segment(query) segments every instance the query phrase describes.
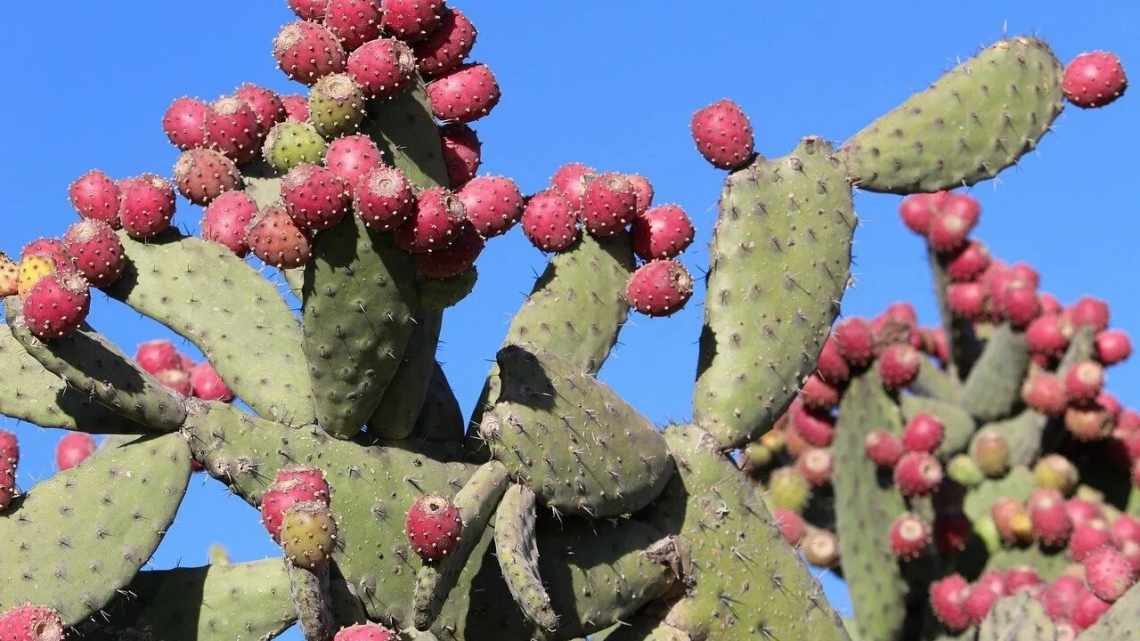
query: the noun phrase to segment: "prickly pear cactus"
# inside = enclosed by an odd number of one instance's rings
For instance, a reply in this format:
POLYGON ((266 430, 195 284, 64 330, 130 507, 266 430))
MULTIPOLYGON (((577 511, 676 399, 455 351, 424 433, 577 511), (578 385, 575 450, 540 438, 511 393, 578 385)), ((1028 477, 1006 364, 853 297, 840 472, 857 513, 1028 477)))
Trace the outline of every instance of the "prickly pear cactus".
POLYGON ((265 640, 297 623, 308 641, 402 638, 453 641, 600 639, 627 641, 833 640, 883 641, 980 629, 981 638, 1032 638, 1039 631, 1090 626, 1088 639, 1123 638, 1137 592, 1120 564, 1140 561, 1140 521, 1129 520, 1128 471, 1107 466, 1140 455, 1140 420, 1103 391, 1103 368, 1128 357, 1128 337, 1107 328, 1107 308, 1090 298, 1064 310, 1037 292, 1037 273, 965 249, 979 207, 966 195, 927 192, 992 178, 1038 144, 1061 109, 1061 91, 1083 107, 1105 105, 1124 90, 1123 71, 1096 57, 1101 84, 1087 87, 1088 68, 1068 79, 1044 42, 1029 37, 1000 40, 838 147, 813 135, 776 160, 757 156, 747 115, 729 100, 699 110, 690 125, 698 151, 727 174, 711 246, 691 423, 657 427, 597 377, 632 308, 649 316, 671 315, 691 299, 693 280, 678 258, 695 236, 691 219, 677 206, 653 207, 649 180, 570 163, 557 171, 548 190, 526 197, 509 178, 477 176, 481 142, 467 124, 489 114, 502 94, 488 66, 466 63, 476 32, 462 12, 437 1, 288 2, 302 19, 284 27, 272 46, 280 70, 313 91, 286 97, 249 83, 214 104, 184 97, 170 104, 162 128, 183 154, 170 180, 149 173, 116 181, 97 169, 78 178, 67 193, 83 220, 60 239, 33 240, 16 261, 0 254, 0 286, 7 321, 0 329, 0 413, 32 424, 78 431, 58 474, 23 493, 15 485, 19 440, 0 430, 0 534, 10 552, 0 564, 0 638, 26 638, 18 627, 40 616, 92 639, 265 640), (905 306, 870 323, 833 324, 850 281, 854 188, 914 195, 903 206, 908 225, 928 235, 946 330, 923 330, 905 306), (447 311, 478 285, 475 264, 485 244, 520 222, 527 239, 554 255, 513 320, 471 419, 465 421, 436 353, 447 311), (206 568, 142 569, 174 519, 193 468, 202 470, 256 510, 283 558, 233 564, 220 552, 206 568), (207 361, 193 364, 166 341, 147 342, 131 357, 85 321, 92 305, 121 304, 161 323, 199 348, 207 361), (841 622, 806 562, 840 569, 854 592, 856 622, 841 622), (203 209, 200 238, 174 229, 175 190, 203 209), (966 283, 985 289, 976 309, 967 306, 966 283), (1085 561, 1084 582, 1057 560, 1085 561), (84 433, 113 435, 96 449, 84 433))

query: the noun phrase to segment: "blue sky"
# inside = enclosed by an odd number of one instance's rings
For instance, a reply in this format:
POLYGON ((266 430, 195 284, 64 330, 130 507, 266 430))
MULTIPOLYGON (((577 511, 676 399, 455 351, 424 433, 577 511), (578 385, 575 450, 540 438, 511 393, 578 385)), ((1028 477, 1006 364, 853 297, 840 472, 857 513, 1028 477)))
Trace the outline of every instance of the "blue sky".
MULTIPOLYGON (((553 170, 566 161, 582 161, 603 169, 642 173, 654 182, 659 202, 680 202, 695 219, 698 240, 683 258, 695 275, 703 272, 722 174, 704 163, 694 149, 686 126, 692 111, 725 95, 739 102, 752 117, 759 151, 770 156, 783 155, 802 135, 817 134, 839 142, 980 47, 1008 33, 1044 36, 1064 62, 1084 50, 1103 48, 1118 52, 1127 67, 1140 59, 1134 28, 1140 9, 1123 3, 961 3, 949 12, 910 2, 846 3, 784 3, 726 2, 712 10, 689 3, 583 1, 457 2, 481 31, 473 58, 491 65, 505 97, 492 115, 476 125, 484 144, 484 173, 509 174, 529 193, 543 187, 553 170)), ((177 154, 161 134, 160 117, 171 99, 185 94, 214 99, 248 80, 288 93, 300 90, 276 70, 269 50, 272 37, 290 17, 283 0, 72 3, 64 10, 47 13, 41 3, 11 3, 0 26, 0 49, 9 88, 0 106, 4 148, 0 169, 0 204, 6 225, 0 248, 12 255, 36 235, 60 235, 75 218, 65 198, 68 181, 94 166, 120 177, 147 171, 168 174, 177 154)), ((1041 269, 1043 286, 1067 303, 1086 292, 1112 301, 1112 324, 1140 335, 1140 304, 1135 297, 1136 245, 1140 241, 1134 155, 1140 144, 1140 100, 1133 96, 1099 111, 1066 110, 1039 149, 999 179, 973 188, 984 208, 977 234, 1001 258, 1028 261, 1041 269)), ((448 315, 440 356, 465 409, 471 408, 510 317, 546 260, 517 232, 491 243, 481 261, 477 291, 448 315)), ((656 422, 687 419, 703 293, 699 289, 686 310, 665 321, 633 316, 602 376, 656 422)), ((913 300, 927 325, 936 319, 920 242, 906 231, 895 215, 898 197, 860 194, 855 202, 862 221, 856 240, 855 284, 842 303, 845 315, 870 315, 898 299, 913 300)), ((204 563, 208 544, 222 542, 238 560, 274 553, 253 512, 207 478, 195 478, 178 521, 153 561, 154 567, 204 563)), ((142 340, 167 335, 160 327, 96 295, 92 322, 129 351, 142 340)), ((15 425, 25 445, 19 480, 25 488, 52 473, 51 449, 60 434, 15 425)), ((1128 362, 1110 372, 1110 388, 1133 404, 1140 367, 1128 362)), ((196 232, 200 211, 182 201, 176 223, 196 232)))

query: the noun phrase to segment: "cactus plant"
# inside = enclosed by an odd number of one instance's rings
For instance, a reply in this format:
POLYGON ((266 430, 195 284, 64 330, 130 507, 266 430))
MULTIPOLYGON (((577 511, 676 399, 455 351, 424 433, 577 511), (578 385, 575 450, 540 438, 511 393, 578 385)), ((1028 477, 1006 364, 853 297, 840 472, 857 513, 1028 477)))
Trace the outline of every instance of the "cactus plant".
MULTIPOLYGON (((1119 474, 1085 471, 1093 439, 1129 442, 1140 425, 1093 390, 1058 417, 1041 416, 1022 402, 1024 379, 1048 371, 1061 377, 1099 355, 1106 365, 1125 359, 1127 339, 1096 326, 1073 333, 1064 359, 1031 352, 1024 325, 1039 310, 1024 272, 995 267, 972 274, 990 289, 983 320, 954 317, 947 302, 942 331, 921 330, 902 309, 828 337, 850 278, 854 189, 915 195, 906 210, 929 222, 935 282, 944 295, 950 257, 977 220, 973 200, 938 192, 994 177, 1038 144, 1062 108, 1062 68, 1044 41, 1024 36, 1002 39, 838 146, 810 135, 779 159, 759 156, 745 111, 726 99, 698 112, 690 124, 699 152, 727 171, 710 257, 691 423, 655 426, 597 377, 631 309, 667 316, 688 302, 693 282, 677 257, 693 239, 693 224, 679 207, 650 209, 654 189, 645 178, 566 164, 549 189, 525 200, 509 179, 474 178, 480 143, 464 125, 491 112, 502 94, 489 66, 464 61, 475 40, 474 25, 439 0, 323 3, 290 1, 300 20, 284 27, 272 44, 281 71, 312 88, 307 101, 248 85, 215 102, 176 99, 162 120, 167 136, 183 153, 172 182, 148 173, 118 181, 89 171, 68 192, 86 226, 63 243, 42 241, 3 266, 6 324, 0 327, 0 413, 46 427, 116 436, 23 495, 14 486, 16 439, 0 431, 0 534, 18 553, 0 565, 0 638, 27 638, 19 628, 43 619, 92 638, 267 639, 298 621, 307 641, 393 636, 457 641, 595 638, 690 641, 845 639, 890 640, 941 631, 926 598, 931 582, 955 571, 978 578, 970 593, 947 596, 986 637, 1014 635, 1075 622, 1024 596, 997 602, 996 573, 1030 563, 1048 580, 1063 571, 1056 548, 1025 545, 1026 525, 991 508, 1001 500, 1030 501, 1033 488, 1061 472, 1028 470, 1046 451, 1073 457, 1088 487, 1072 488, 1112 524, 1111 535, 1086 514, 1088 537, 1116 537, 1117 553, 1089 552, 1096 597, 1136 601, 1124 564, 1140 560, 1140 529, 1123 522, 1119 474), (436 354, 445 311, 473 290, 481 248, 520 219, 533 244, 555 255, 512 321, 471 420, 465 422, 436 354), (261 512, 283 558, 159 571, 142 569, 178 511, 191 471, 200 468, 261 512), (206 355, 207 363, 188 363, 166 344, 146 344, 134 360, 88 323, 89 286, 180 334, 206 355), (856 596, 856 622, 840 621, 803 559, 840 566, 856 596), (206 212, 202 239, 171 229, 175 186, 206 212), (903 439, 896 477, 863 453, 871 436, 903 439), (247 251, 277 271, 302 306, 295 309, 245 257, 247 251), (903 512, 913 535, 897 560, 886 531, 903 512), (920 549, 932 529, 942 557, 920 549), (1006 449, 981 442, 984 433, 1004 436, 1006 449)), ((1122 67, 1103 96, 1088 76, 1078 90, 1086 107, 1105 104, 1124 91, 1122 67)), ((1120 631, 1122 615, 1114 606, 1090 630, 1120 631)), ((1096 325, 1100 308, 1086 304, 1065 321, 1096 325)))

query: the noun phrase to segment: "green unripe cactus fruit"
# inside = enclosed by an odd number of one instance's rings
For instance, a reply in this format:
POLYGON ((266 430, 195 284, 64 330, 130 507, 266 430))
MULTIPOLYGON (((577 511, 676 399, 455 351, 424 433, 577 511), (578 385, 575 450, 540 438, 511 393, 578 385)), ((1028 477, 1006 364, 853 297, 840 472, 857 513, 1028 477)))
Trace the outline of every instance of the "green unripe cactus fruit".
POLYGON ((309 98, 309 119, 316 131, 327 139, 356 131, 365 116, 364 105, 365 99, 363 91, 347 73, 335 73, 324 76, 313 86, 309 98))
POLYGON ((317 502, 302 502, 293 505, 285 512, 280 535, 282 547, 288 560, 297 567, 313 570, 326 563, 332 552, 337 536, 337 527, 328 506, 317 502))
POLYGON ((271 167, 282 174, 302 163, 321 164, 327 146, 325 140, 312 124, 287 121, 276 124, 270 131, 263 146, 263 157, 271 167))
POLYGON ((782 508, 798 513, 803 512, 811 496, 811 485, 795 467, 790 466, 778 469, 772 472, 769 481, 767 497, 768 503, 774 508, 782 508))
POLYGON ((976 486, 985 480, 986 476, 972 457, 966 454, 960 454, 953 457, 947 464, 947 473, 948 477, 967 488, 976 486))

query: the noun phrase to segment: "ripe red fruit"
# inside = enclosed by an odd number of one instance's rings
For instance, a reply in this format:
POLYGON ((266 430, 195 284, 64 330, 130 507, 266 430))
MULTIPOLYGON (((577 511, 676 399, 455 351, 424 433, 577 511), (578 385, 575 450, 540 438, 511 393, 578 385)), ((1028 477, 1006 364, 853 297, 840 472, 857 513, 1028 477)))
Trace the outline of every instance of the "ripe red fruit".
POLYGON ((11 432, 0 429, 0 512, 6 509, 16 494, 15 479, 16 470, 19 460, 19 444, 16 435, 11 432))
POLYGON ((300 267, 307 262, 311 254, 311 246, 308 238, 297 226, 282 206, 272 206, 261 212, 254 219, 247 230, 246 241, 252 252, 265 263, 282 269, 300 267))
POLYGON ((420 274, 429 279, 444 279, 454 277, 467 271, 472 267, 484 247, 484 241, 470 222, 464 221, 460 227, 455 240, 450 246, 436 249, 428 253, 416 254, 416 265, 420 274))
POLYGON ((584 196, 581 217, 586 231, 595 236, 604 237, 618 234, 636 217, 636 193, 631 182, 623 174, 607 173, 589 182, 584 196))
POLYGON ((1078 498, 1072 498, 1066 501, 1066 510, 1075 527, 1081 527, 1090 524, 1093 520, 1103 519, 1104 515, 1099 506, 1089 501, 1078 498))
POLYGON ((1119 59, 1115 54, 1103 51, 1081 53, 1065 67, 1061 88, 1067 100, 1080 108, 1095 108, 1107 105, 1123 94, 1127 87, 1127 77, 1119 59))
POLYGON ((440 560, 449 555, 459 543, 463 526, 458 508, 449 500, 440 496, 429 495, 421 497, 414 502, 407 513, 405 523, 405 532, 412 547, 424 561, 433 562, 440 560))
POLYGON ((1068 315, 1074 325, 1078 327, 1088 326, 1099 332, 1107 328, 1110 320, 1110 310, 1106 301, 1086 296, 1081 298, 1066 311, 1068 315))
POLYGON ((491 70, 485 64, 465 64, 429 83, 426 88, 432 111, 437 118, 444 121, 471 122, 488 114, 497 104, 501 96, 500 89, 491 70))
POLYGON ((205 400, 228 402, 234 399, 233 393, 209 362, 203 362, 194 366, 190 371, 190 383, 195 397, 205 400))
POLYGON ((971 228, 975 226, 980 218, 981 208, 980 204, 977 200, 968 194, 955 192, 950 192, 945 195, 939 207, 941 211, 948 212, 961 217, 971 228))
POLYGON ((400 94, 410 86, 413 80, 415 69, 415 59, 411 48, 405 43, 393 38, 378 38, 362 45, 348 56, 346 68, 350 76, 361 88, 368 97, 386 99, 400 94))
POLYGON ((323 471, 319 468, 301 464, 294 464, 280 468, 275 475, 274 480, 275 484, 282 484, 291 481, 297 481, 306 487, 318 501, 326 504, 330 503, 330 488, 323 471))
POLYGON ((894 468, 894 480, 900 491, 905 496, 923 496, 931 493, 941 483, 943 476, 942 466, 936 458, 925 452, 906 452, 900 458, 894 468))
POLYGON ((955 632, 963 631, 970 626, 970 618, 965 612, 964 603, 970 592, 970 586, 960 574, 953 574, 930 584, 929 594, 931 607, 938 620, 949 630, 955 632))
POLYGON ((969 241, 959 252, 947 261, 944 267, 948 276, 955 282, 967 282, 972 281, 982 274, 990 264, 991 259, 987 248, 980 241, 969 241))
POLYGON ((1039 488, 1033 492, 1028 503, 1033 528, 1037 538, 1048 546, 1056 546, 1064 544, 1068 539, 1072 531, 1072 523, 1065 508, 1065 500, 1061 493, 1055 489, 1039 488))
POLYGON ((1113 427, 1113 418, 1109 411, 1094 402, 1084 402, 1067 408, 1064 415, 1065 428, 1077 439, 1081 441, 1090 441, 1099 440, 1107 437, 1111 434, 1113 427))
POLYGON ((347 213, 351 204, 351 196, 349 185, 339 176, 330 169, 306 163, 301 163, 290 170, 281 180, 281 198, 288 213, 298 227, 309 232, 315 232, 330 228, 340 222, 347 213))
POLYGON ((695 112, 691 120, 690 129, 698 150, 705 159, 717 168, 730 170, 741 167, 750 160, 754 152, 753 130, 746 114, 735 102, 725 99, 713 103, 695 112))
POLYGON ((155 377, 161 385, 183 396, 192 396, 192 387, 189 375, 183 369, 171 369, 158 372, 155 377))
POLYGON ((1072 335, 1072 325, 1067 319, 1055 314, 1043 314, 1032 321, 1028 326, 1025 333, 1027 344, 1031 352, 1052 357, 1057 357, 1063 354, 1067 348, 1072 335))
POLYGON ((1090 591, 1082 593, 1075 603, 1071 613, 1071 623, 1079 630, 1083 630, 1093 625, 1111 606, 1111 604, 1101 599, 1090 591))
POLYGON ((472 179, 457 192, 457 196, 464 206, 468 219, 481 236, 488 238, 505 233, 521 218, 524 206, 524 200, 516 183, 507 177, 483 176, 472 179))
POLYGON ((325 12, 324 24, 332 33, 338 37, 346 50, 351 51, 380 36, 381 9, 378 0, 328 0, 325 12))
POLYGON ((1121 330, 1108 329, 1098 333, 1095 338, 1095 345, 1097 358, 1103 365, 1110 366, 1122 362, 1130 356, 1132 348, 1128 334, 1121 330))
POLYGON ((783 537, 788 544, 794 547, 798 545, 806 533, 806 524, 800 515, 790 510, 784 508, 776 507, 772 511, 773 518, 783 537))
POLYGON ((481 144, 475 131, 463 123, 452 123, 440 128, 440 135, 443 159, 447 170, 450 184, 453 189, 458 189, 474 177, 481 163, 481 144))
POLYGON ((559 191, 552 189, 533 195, 525 206, 521 221, 524 233, 535 246, 543 251, 560 252, 567 250, 578 240, 580 233, 577 214, 571 204, 559 191))
POLYGON ((405 223, 413 210, 414 196, 411 185, 403 173, 397 168, 383 165, 379 165, 370 170, 356 185, 353 191, 354 208, 358 216, 368 228, 378 232, 394 229, 405 223))
POLYGON ((961 318, 968 320, 978 320, 982 318, 985 312, 987 299, 985 288, 978 282, 966 282, 964 283, 953 283, 949 284, 946 291, 947 303, 952 313, 961 318))
POLYGON ((895 518, 890 528, 889 539, 892 552, 895 556, 904 560, 913 560, 924 554, 931 541, 931 530, 928 524, 916 515, 909 513, 904 513, 895 518))
POLYGON ((328 0, 288 0, 289 6, 301 19, 318 21, 323 19, 325 15, 325 8, 328 4, 328 0))
POLYGON ((1092 552, 1082 560, 1085 571, 1085 578, 1091 591, 1098 597, 1109 602, 1114 602, 1124 594, 1135 582, 1135 576, 1130 562, 1114 548, 1106 546, 1092 552))
POLYGON ((172 144, 180 149, 185 150, 205 146, 207 142, 205 123, 207 114, 210 109, 209 105, 199 99, 183 97, 174 100, 165 112, 162 121, 163 130, 172 144))
POLYGON ((441 12, 439 25, 431 35, 413 46, 419 72, 425 77, 429 78, 444 74, 458 67, 470 52, 476 42, 477 32, 474 26, 466 16, 457 9, 445 6, 441 12))
POLYGON ((101 288, 109 286, 119 279, 125 266, 125 261, 122 244, 112 228, 106 223, 91 218, 74 224, 68 229, 64 237, 64 243, 68 253, 74 258, 74 264, 90 285, 101 288))
POLYGON ((396 230, 395 240, 397 245, 409 253, 425 253, 450 246, 456 239, 466 218, 462 203, 447 189, 437 187, 421 191, 417 198, 415 206, 408 220, 396 230))
POLYGON ((1040 601, 1050 619, 1055 622, 1069 620, 1076 604, 1087 591, 1080 578, 1063 574, 1047 586, 1038 597, 1040 601))
POLYGON ((833 457, 828 449, 814 447, 805 449, 796 459, 796 468, 805 479, 813 486, 821 486, 830 482, 833 469, 833 457))
POLYGON ((897 390, 908 386, 917 376, 922 363, 922 358, 916 349, 908 344, 897 343, 887 346, 883 351, 878 362, 878 368, 884 387, 889 390, 897 390))
POLYGON ((1034 568, 1027 566, 1017 566, 1007 570, 1004 577, 1005 589, 1005 593, 1011 595, 1017 594, 1021 591, 1034 588, 1042 583, 1042 579, 1034 568))
POLYGON ((980 578, 970 589, 963 603, 963 609, 972 624, 977 625, 981 623, 997 601, 1002 596, 1002 592, 994 584, 983 582, 980 578))
POLYGON ((256 112, 242 99, 230 96, 215 101, 206 115, 205 124, 209 145, 237 163, 245 163, 256 157, 260 150, 262 140, 256 112))
POLYGON ((118 183, 120 194, 119 218, 123 229, 133 238, 140 240, 150 239, 168 229, 175 210, 174 188, 169 182, 153 174, 143 174, 136 177, 125 179, 118 183))
POLYGON ((575 211, 583 208, 585 195, 588 184, 598 176, 596 170, 581 163, 569 163, 560 167, 553 175, 551 181, 552 187, 563 195, 575 211))
POLYGON ((1127 542, 1140 543, 1140 519, 1127 514, 1120 514, 1111 525, 1110 532, 1113 543, 1119 548, 1123 548, 1127 542))
POLYGON ((1059 315, 1063 312, 1063 308, 1057 298, 1051 294, 1042 292, 1044 293, 1039 293, 1039 299, 1042 309, 1043 314, 1055 314, 1059 315))
POLYGON ((408 42, 421 40, 436 30, 440 24, 443 5, 443 0, 381 0, 381 6, 383 14, 381 25, 386 32, 408 42))
POLYGON ((858 367, 864 366, 870 363, 874 356, 874 339, 872 331, 867 322, 861 318, 853 317, 841 321, 834 329, 832 334, 839 352, 849 364, 858 367))
POLYGON ((691 276, 682 264, 674 260, 655 260, 647 263, 638 268, 631 277, 626 287, 626 298, 637 311, 650 316, 668 316, 682 308, 692 295, 693 285, 691 276))
POLYGON ((45 341, 66 336, 76 330, 84 321, 89 311, 90 297, 88 283, 80 274, 70 271, 62 271, 46 275, 35 284, 24 299, 23 313, 27 327, 32 334, 45 341))
POLYGON ((629 174, 625 176, 630 182, 633 188, 636 198, 635 213, 637 217, 643 216, 649 209, 652 204, 654 193, 654 189, 648 179, 643 176, 636 174, 629 174))
POLYGON ((134 359, 142 369, 152 375, 164 370, 173 369, 180 369, 182 365, 180 354, 171 342, 164 340, 153 340, 139 344, 134 359))
POLYGON ((902 439, 903 448, 909 452, 925 452, 930 453, 937 449, 942 442, 944 434, 944 428, 941 422, 935 417, 925 414, 918 414, 908 422, 905 427, 902 439))
POLYGON ((973 226, 967 215, 958 209, 943 208, 935 211, 931 217, 927 235, 927 239, 931 247, 939 254, 952 254, 963 247, 973 226))
POLYGON ((207 205, 223 193, 239 189, 243 186, 242 177, 234 162, 219 152, 209 149, 194 149, 183 152, 174 166, 173 174, 180 193, 191 202, 200 205, 207 205))
POLYGON ((692 223, 685 211, 678 205, 666 204, 649 209, 633 219, 632 230, 633 247, 638 256, 645 260, 672 258, 683 252, 693 241, 695 232, 692 223))
POLYGON ((276 123, 286 120, 287 112, 282 98, 272 90, 250 83, 245 83, 236 90, 234 96, 243 101, 252 109, 255 114, 258 127, 258 138, 264 138, 276 123))
POLYGON ((929 228, 929 222, 934 210, 940 207, 946 198, 948 192, 937 192, 935 193, 925 193, 913 194, 903 199, 899 207, 899 213, 905 225, 914 233, 925 236, 929 228))
POLYGON ((339 137, 328 144, 324 158, 324 165, 345 181, 349 186, 354 188, 362 177, 383 162, 383 157, 379 149, 369 136, 361 134, 339 137))
POLYGON ((96 443, 89 434, 74 432, 63 437, 57 444, 55 455, 56 467, 61 471, 72 468, 80 464, 90 456, 96 450, 96 443))
POLYGON ((398 641, 399 637, 398 633, 381 625, 374 623, 368 623, 364 624, 358 624, 342 628, 334 637, 333 641, 398 641))
POLYGON ((834 385, 842 385, 850 378, 850 369, 845 358, 841 355, 834 333, 825 340, 817 361, 817 371, 822 379, 834 385))
POLYGON ((281 100, 286 113, 286 119, 290 121, 301 122, 306 122, 309 118, 309 114, 308 97, 300 95, 288 95, 282 97, 281 100))
POLYGON ((1007 285, 1001 292, 998 299, 1000 310, 1005 318, 1014 328, 1024 328, 1040 315, 1041 310, 1037 295, 1036 290, 1021 281, 1015 280, 1007 285))
POLYGON ((319 23, 301 20, 284 26, 273 41, 273 54, 281 70, 290 78, 307 85, 312 85, 321 77, 329 74, 345 71, 346 53, 336 36, 327 28, 319 23))
POLYGON ((203 238, 222 244, 239 256, 246 256, 249 248, 245 241, 246 229, 258 212, 257 205, 249 195, 240 191, 229 191, 213 200, 205 210, 201 226, 203 238))
POLYGON ((120 193, 116 183, 103 172, 99 170, 92 170, 77 178, 69 187, 69 199, 82 218, 92 219, 104 222, 114 228, 119 228, 118 214, 120 193))
POLYGON ((1098 549, 1111 545, 1111 534, 1108 526, 1102 518, 1094 518, 1082 523, 1077 523, 1074 518, 1075 525, 1069 539, 1069 553, 1074 561, 1082 562, 1091 554, 1098 549))
POLYGON ((878 466, 893 468, 898 462, 904 451, 902 441, 891 432, 881 429, 877 429, 868 433, 864 441, 864 450, 867 457, 878 466))
POLYGON ((27 604, 14 607, 0 614, 0 637, 7 641, 61 641, 65 635, 63 623, 58 612, 49 608, 27 604))
POLYGON ((830 445, 834 437, 835 419, 825 412, 810 412, 798 398, 790 406, 788 412, 791 418, 791 424, 797 434, 807 443, 816 447, 826 447, 830 445))
POLYGON ((276 480, 263 495, 260 506, 262 522, 264 526, 274 540, 279 542, 280 530, 286 511, 296 503, 305 502, 318 502, 327 506, 329 502, 327 485, 323 488, 313 483, 309 479, 287 478, 280 480, 276 480))
POLYGON ((1072 366, 1065 375, 1065 388, 1070 399, 1076 401, 1091 401, 1100 393, 1105 381, 1103 367, 1092 361, 1082 361, 1072 366))
POLYGON ((805 407, 817 410, 826 411, 836 406, 840 398, 839 390, 822 379, 819 374, 815 373, 807 377, 800 391, 799 397, 805 407))
POLYGON ((61 239, 39 238, 28 243, 22 248, 20 256, 21 260, 29 256, 39 256, 49 259, 55 268, 62 269, 72 264, 72 258, 61 239))

